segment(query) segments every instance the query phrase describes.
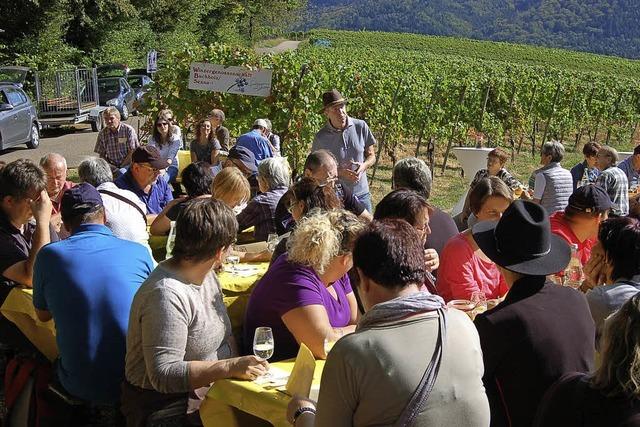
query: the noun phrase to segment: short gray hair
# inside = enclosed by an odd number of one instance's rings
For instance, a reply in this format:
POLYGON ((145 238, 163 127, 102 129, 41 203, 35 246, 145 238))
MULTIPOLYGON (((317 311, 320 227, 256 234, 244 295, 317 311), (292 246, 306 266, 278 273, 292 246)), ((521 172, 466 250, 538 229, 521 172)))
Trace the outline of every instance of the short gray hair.
POLYGON ((423 160, 413 157, 408 158, 402 159, 395 164, 392 174, 392 181, 394 188, 406 188, 415 191, 427 199, 429 198, 432 186, 432 172, 423 160))
POLYGON ((65 157, 57 153, 48 153, 40 159, 39 164, 43 169, 47 169, 53 166, 58 164, 62 164, 65 170, 67 167, 67 163, 65 157))
POLYGON ((553 140, 544 143, 542 147, 541 153, 544 155, 551 155, 551 162, 561 162, 564 156, 565 150, 562 144, 558 141, 553 140))
POLYGON ((603 153, 610 159, 612 167, 613 166, 615 166, 619 160, 619 156, 617 150, 612 147, 608 146, 604 145, 606 146, 602 146, 598 151, 598 154, 602 152, 603 153))
POLYGON ((113 176, 109 165, 106 160, 96 157, 92 157, 81 162, 78 168, 78 174, 81 181, 86 182, 96 187, 106 182, 113 182, 113 176))
POLYGON ((261 161, 258 166, 258 177, 264 180, 270 190, 279 187, 288 187, 290 184, 290 169, 287 160, 282 157, 271 157, 261 161))
POLYGON ((106 117, 110 115, 114 115, 119 119, 121 119, 121 116, 119 111, 116 107, 112 106, 108 106, 103 112, 104 117, 106 117))

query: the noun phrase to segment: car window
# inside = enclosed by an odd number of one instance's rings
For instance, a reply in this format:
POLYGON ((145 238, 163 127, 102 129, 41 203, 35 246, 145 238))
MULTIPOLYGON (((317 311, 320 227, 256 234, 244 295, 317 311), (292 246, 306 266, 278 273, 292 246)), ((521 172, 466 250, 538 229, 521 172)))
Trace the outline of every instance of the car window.
POLYGON ((100 93, 114 94, 118 93, 119 89, 119 79, 98 79, 98 89, 100 93))
POLYGON ((9 103, 7 98, 4 92, 2 91, 0 91, 0 103, 4 104, 8 104, 9 103))
POLYGON ((14 105, 12 106, 17 106, 25 103, 26 101, 26 97, 18 91, 14 89, 10 88, 6 88, 5 91, 7 97, 10 104, 14 105))

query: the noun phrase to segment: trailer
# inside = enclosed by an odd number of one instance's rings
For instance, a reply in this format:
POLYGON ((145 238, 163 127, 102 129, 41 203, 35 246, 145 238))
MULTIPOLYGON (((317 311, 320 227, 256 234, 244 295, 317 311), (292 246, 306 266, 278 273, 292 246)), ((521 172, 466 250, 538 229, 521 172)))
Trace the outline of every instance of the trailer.
POLYGON ((97 73, 95 68, 73 68, 75 69, 40 72, 35 72, 35 94, 39 120, 44 128, 89 122, 94 132, 100 131, 103 127, 102 112, 107 108, 99 105, 97 73))

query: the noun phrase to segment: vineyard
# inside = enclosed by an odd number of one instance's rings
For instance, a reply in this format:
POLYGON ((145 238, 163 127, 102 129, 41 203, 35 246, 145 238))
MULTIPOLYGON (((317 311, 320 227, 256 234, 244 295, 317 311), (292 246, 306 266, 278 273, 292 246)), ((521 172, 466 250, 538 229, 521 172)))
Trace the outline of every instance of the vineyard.
POLYGON ((617 58, 535 47, 425 36, 360 32, 312 31, 298 50, 274 56, 258 56, 249 50, 221 45, 189 46, 180 51, 166 53, 164 68, 156 76, 156 97, 149 103, 148 110, 155 111, 163 104, 172 107, 185 130, 215 106, 225 109, 232 134, 238 135, 247 130, 255 117, 269 117, 282 137, 284 150, 295 169, 299 169, 315 134, 325 120, 319 113, 321 92, 335 87, 349 99, 349 113, 368 122, 379 140, 379 152, 393 160, 401 153, 416 153, 429 160, 436 169, 444 172, 450 148, 456 145, 481 143, 487 146, 505 146, 517 153, 524 151, 535 153, 544 141, 557 138, 571 148, 593 139, 620 147, 628 147, 632 142, 640 120, 640 62, 617 58), (266 99, 188 90, 189 64, 194 61, 274 69, 272 95, 266 99))

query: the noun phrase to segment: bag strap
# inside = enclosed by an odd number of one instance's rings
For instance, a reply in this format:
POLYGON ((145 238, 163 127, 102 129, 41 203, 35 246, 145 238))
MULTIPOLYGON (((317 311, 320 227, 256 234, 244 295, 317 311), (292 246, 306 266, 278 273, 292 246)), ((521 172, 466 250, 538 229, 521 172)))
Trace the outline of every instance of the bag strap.
POLYGON ((446 338, 446 321, 445 312, 442 308, 438 310, 438 336, 432 357, 428 365, 418 386, 393 427, 407 427, 413 425, 416 417, 421 411, 430 394, 434 387, 442 361, 444 345, 446 338))
POLYGON ((137 204, 125 197, 117 193, 107 190, 103 189, 99 189, 99 193, 108 195, 126 203, 135 208, 141 215, 145 224, 147 223, 147 220, 146 215, 142 209, 137 204))

